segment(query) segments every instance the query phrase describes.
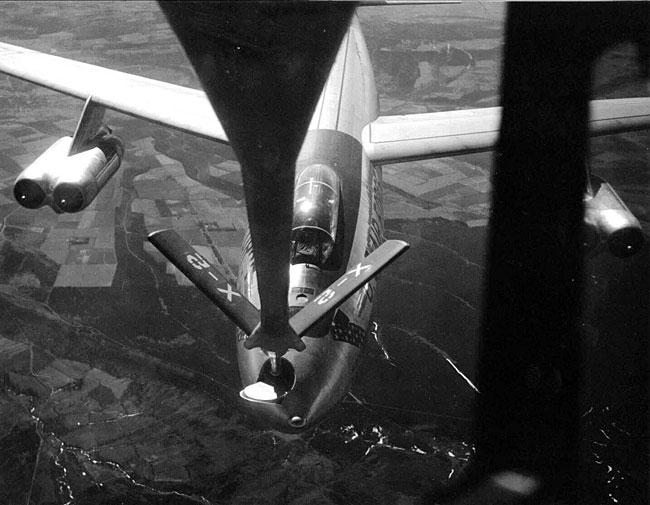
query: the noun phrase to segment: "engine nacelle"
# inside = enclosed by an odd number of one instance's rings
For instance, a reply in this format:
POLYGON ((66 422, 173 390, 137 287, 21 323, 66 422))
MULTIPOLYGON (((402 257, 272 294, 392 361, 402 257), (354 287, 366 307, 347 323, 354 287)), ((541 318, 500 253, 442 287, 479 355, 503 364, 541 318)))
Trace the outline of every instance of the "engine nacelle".
POLYGON ((585 211, 586 237, 592 236, 590 240, 597 241, 597 237, 606 243, 611 253, 618 257, 629 257, 638 252, 644 244, 644 237, 641 225, 609 183, 592 176, 591 180, 593 189, 592 194, 585 195, 585 211))
POLYGON ((29 166, 20 173, 17 178, 14 185, 14 196, 17 202, 24 207, 31 209, 36 209, 41 207, 46 204, 51 205, 51 196, 53 184, 53 167, 59 167, 68 155, 72 141, 72 137, 63 137, 57 141, 51 146, 29 166))
POLYGON ((121 140, 106 131, 94 138, 88 149, 71 156, 68 156, 72 142, 72 137, 64 137, 58 140, 17 177, 14 187, 14 195, 19 204, 27 208, 35 209, 47 204, 57 212, 65 212, 72 213, 80 211, 87 207, 119 168, 124 150, 121 140))

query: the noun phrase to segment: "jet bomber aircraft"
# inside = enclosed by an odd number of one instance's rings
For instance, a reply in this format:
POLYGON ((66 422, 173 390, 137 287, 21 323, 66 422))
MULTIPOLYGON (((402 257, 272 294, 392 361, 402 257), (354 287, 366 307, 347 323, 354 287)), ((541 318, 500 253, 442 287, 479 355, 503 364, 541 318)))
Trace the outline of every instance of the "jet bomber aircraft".
MULTIPOLYGON (((55 212, 83 212, 119 168, 124 152, 122 141, 103 120, 106 108, 232 146, 241 164, 250 230, 244 238, 238 281, 234 286, 219 266, 212 264, 171 229, 153 232, 148 239, 238 326, 236 341, 242 386, 240 395, 268 423, 287 431, 304 429, 320 420, 348 391, 369 325, 375 294, 376 275, 409 248, 405 242, 384 238, 382 206, 382 164, 492 151, 499 135, 500 107, 381 117, 369 53, 355 11, 357 4, 299 3, 278 4, 194 3, 161 2, 161 6, 197 73, 205 91, 183 87, 0 43, 0 71, 10 75, 86 101, 74 135, 59 139, 15 179, 14 198, 23 206, 32 209, 48 205, 55 212)), ((612 253, 623 257, 635 253, 644 243, 640 224, 607 182, 591 177, 584 194, 586 242, 607 244, 612 253)), ((650 127, 650 98, 631 98, 592 101, 589 127, 592 135, 603 135, 650 127)))

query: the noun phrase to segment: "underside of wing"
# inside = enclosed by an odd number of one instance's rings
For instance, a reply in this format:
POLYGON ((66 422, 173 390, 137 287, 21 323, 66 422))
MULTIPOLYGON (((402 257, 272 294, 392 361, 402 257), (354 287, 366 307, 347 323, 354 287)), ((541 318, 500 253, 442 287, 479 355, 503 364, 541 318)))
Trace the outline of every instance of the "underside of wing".
MULTIPOLYGON (((497 142, 501 118, 501 107, 486 108, 395 116, 383 116, 368 125, 365 130, 363 139, 364 147, 371 161, 377 163, 393 163, 466 154, 492 150, 497 142)), ((591 101, 589 127, 591 135, 604 135, 650 128, 650 97, 604 100, 591 101)))
POLYGON ((384 0, 362 0, 355 2, 357 6, 362 7, 389 6, 418 6, 429 5, 452 4, 457 4, 461 3, 460 0, 384 0))
POLYGON ((85 100, 91 95, 96 103, 120 112, 202 137, 225 143, 228 139, 208 99, 203 91, 171 84, 31 50, 5 43, 0 43, 0 71, 13 76, 59 92, 85 100))
POLYGON ((363 139, 364 148, 371 161, 378 163, 392 163, 478 152, 492 149, 498 137, 501 112, 501 107, 394 116, 383 116, 368 125, 364 130, 363 139))

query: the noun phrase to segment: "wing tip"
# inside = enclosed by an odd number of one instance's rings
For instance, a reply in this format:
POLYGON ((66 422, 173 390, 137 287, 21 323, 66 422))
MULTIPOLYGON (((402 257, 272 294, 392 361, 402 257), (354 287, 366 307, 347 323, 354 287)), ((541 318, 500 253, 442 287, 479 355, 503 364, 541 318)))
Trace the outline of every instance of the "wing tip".
POLYGON ((173 229, 169 228, 165 228, 163 229, 155 230, 147 235, 147 239, 150 241, 155 238, 164 233, 171 231, 173 231, 173 229))

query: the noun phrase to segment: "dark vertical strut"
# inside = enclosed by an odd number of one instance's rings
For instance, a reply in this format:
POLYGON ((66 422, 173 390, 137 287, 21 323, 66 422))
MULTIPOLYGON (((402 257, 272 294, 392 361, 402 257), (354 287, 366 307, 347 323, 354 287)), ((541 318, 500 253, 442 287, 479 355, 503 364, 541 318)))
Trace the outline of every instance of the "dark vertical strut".
POLYGON ((480 353, 478 411, 476 425, 478 472, 491 474, 508 469, 536 475, 547 491, 579 504, 579 398, 582 359, 578 323, 581 313, 583 259, 580 248, 587 139, 587 125, 591 72, 595 58, 609 45, 628 39, 638 40, 650 19, 646 7, 628 4, 515 4, 508 7, 504 73, 502 80, 503 115, 493 180, 493 201, 488 250, 488 269, 480 353))
POLYGON ((252 334, 246 345, 258 346, 281 355, 290 347, 301 349, 304 345, 289 326, 287 301, 293 190, 295 163, 317 101, 355 7, 353 3, 244 2, 160 2, 161 7, 184 48, 222 124, 241 166, 261 304, 261 331, 252 334))
POLYGON ((577 321, 579 314, 582 274, 582 262, 578 240, 582 217, 582 196, 585 185, 584 166, 589 89, 590 63, 580 49, 581 31, 567 30, 562 44, 558 44, 555 29, 565 21, 550 13, 548 6, 541 8, 529 5, 523 9, 514 5, 509 8, 502 98, 503 114, 493 182, 494 188, 490 226, 486 298, 480 354, 477 429, 477 446, 479 461, 490 472, 515 468, 543 476, 561 466, 568 483, 575 479, 578 455, 578 403, 580 353, 577 321))

